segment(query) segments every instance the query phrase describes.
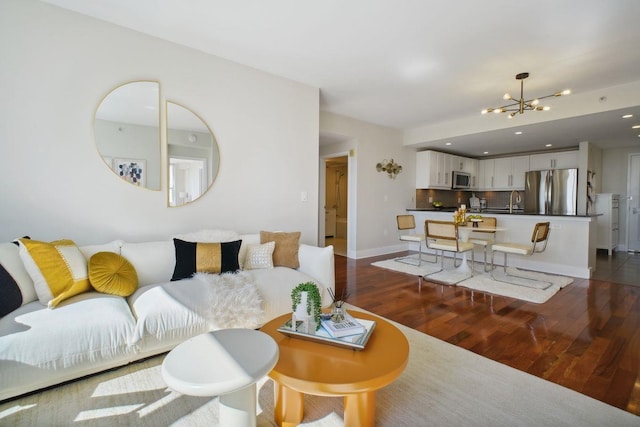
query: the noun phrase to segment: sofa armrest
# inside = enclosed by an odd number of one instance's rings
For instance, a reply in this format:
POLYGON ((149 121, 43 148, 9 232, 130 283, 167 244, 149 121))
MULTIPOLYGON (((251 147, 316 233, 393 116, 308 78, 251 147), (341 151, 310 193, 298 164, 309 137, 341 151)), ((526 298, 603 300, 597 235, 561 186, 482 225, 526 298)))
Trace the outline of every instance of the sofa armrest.
MULTIPOLYGON (((324 248, 302 244, 299 247, 299 251, 298 255, 300 264, 299 271, 300 271, 312 277, 318 281, 320 285, 335 292, 335 278, 334 255, 333 245, 324 248)), ((325 298, 329 298, 328 291, 323 297, 323 306, 327 305, 325 298)))

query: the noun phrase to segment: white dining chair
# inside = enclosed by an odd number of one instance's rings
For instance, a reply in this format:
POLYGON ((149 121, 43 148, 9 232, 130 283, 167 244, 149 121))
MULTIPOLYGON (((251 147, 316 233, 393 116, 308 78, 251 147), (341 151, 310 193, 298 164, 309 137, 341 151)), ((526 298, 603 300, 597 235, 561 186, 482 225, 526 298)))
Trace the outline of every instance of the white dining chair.
MULTIPOLYGON (((474 256, 473 251, 474 245, 470 242, 464 242, 459 239, 458 224, 448 221, 425 220, 425 231, 427 248, 432 249, 437 251, 441 251, 441 269, 438 271, 444 271, 444 252, 452 252, 454 268, 457 268, 456 263, 456 257, 458 253, 462 253, 470 251, 472 256, 472 265, 471 272, 473 271, 474 263, 474 256)), ((436 272, 430 274, 435 274, 436 272)))
POLYGON ((411 265, 420 266, 423 261, 433 263, 437 262, 437 256, 434 262, 422 257, 427 254, 422 251, 422 247, 426 240, 424 234, 418 233, 416 231, 416 227, 414 215, 406 214, 403 215, 397 215, 397 226, 399 238, 400 241, 407 242, 418 243, 419 247, 418 258, 411 256, 396 258, 393 260, 411 265))
MULTIPOLYGON (((494 280, 517 285, 528 286, 524 283, 505 280, 498 278, 494 275, 495 266, 494 265, 494 256, 496 252, 502 252, 504 255, 503 269, 506 277, 512 276, 507 273, 507 255, 512 254, 526 256, 531 256, 537 253, 541 253, 546 249, 550 232, 550 222, 542 222, 535 224, 530 243, 504 242, 497 242, 492 245, 491 250, 491 275, 494 280)), ((550 282, 547 287, 551 286, 550 282)))

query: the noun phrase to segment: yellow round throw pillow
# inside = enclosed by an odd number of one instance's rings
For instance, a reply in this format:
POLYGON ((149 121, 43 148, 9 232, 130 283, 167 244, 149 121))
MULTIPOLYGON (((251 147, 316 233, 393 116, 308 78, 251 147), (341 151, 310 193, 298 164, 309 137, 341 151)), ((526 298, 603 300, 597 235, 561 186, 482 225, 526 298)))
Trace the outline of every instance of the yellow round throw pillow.
POLYGON ((127 259, 120 255, 112 252, 99 252, 91 256, 88 265, 89 281, 96 290, 103 293, 126 297, 132 294, 137 289, 138 283, 138 278, 137 273, 134 267, 127 259))

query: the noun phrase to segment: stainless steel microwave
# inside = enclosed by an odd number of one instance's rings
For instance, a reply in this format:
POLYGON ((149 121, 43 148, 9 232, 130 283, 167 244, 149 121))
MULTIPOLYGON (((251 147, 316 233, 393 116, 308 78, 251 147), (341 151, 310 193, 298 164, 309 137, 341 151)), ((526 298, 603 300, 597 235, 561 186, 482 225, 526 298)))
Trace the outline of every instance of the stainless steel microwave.
POLYGON ((452 189, 469 189, 471 186, 471 174, 466 172, 456 171, 452 171, 452 189))

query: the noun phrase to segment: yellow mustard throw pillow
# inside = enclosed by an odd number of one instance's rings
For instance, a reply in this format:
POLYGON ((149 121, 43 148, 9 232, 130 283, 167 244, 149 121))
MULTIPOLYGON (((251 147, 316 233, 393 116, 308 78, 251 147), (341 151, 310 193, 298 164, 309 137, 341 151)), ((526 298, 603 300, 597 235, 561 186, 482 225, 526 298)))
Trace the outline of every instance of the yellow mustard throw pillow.
POLYGON ((134 293, 138 286, 138 276, 134 266, 125 258, 118 254, 111 252, 99 252, 90 257, 89 263, 89 280, 94 289, 103 293, 125 297, 134 293))
POLYGON ((19 239, 20 247, 20 255, 27 271, 34 282, 34 286, 39 300, 50 308, 57 306, 60 302, 71 297, 90 290, 86 259, 72 240, 59 240, 51 242, 44 242, 23 238, 19 239))

